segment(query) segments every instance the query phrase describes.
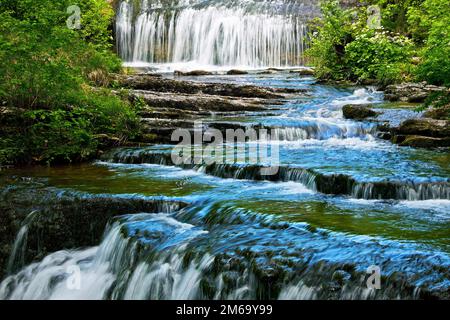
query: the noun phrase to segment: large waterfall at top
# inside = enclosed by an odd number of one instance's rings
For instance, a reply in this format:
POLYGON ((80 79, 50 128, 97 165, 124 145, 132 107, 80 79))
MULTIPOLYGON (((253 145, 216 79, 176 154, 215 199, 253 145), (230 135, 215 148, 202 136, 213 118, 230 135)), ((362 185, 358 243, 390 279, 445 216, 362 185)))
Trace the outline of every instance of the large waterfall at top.
POLYGON ((317 14, 315 1, 282 0, 236 1, 206 1, 193 3, 189 1, 168 4, 167 1, 157 2, 150 0, 124 0, 119 3, 117 11, 116 30, 117 45, 119 53, 125 62, 170 63, 184 63, 188 62, 200 65, 259 67, 277 67, 301 65, 303 61, 302 57, 305 45, 306 31, 305 22, 307 18, 317 14))

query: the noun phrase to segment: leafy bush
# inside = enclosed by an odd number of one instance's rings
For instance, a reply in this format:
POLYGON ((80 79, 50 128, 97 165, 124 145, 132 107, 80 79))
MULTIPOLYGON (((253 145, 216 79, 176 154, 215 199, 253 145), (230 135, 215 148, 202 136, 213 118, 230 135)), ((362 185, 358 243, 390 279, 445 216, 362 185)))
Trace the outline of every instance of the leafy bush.
POLYGON ((405 37, 399 35, 391 36, 388 32, 384 31, 380 32, 367 29, 362 29, 352 42, 345 46, 346 63, 351 70, 353 78, 361 80, 377 79, 379 83, 386 84, 398 82, 404 79, 408 73, 412 56, 412 42, 405 37))
POLYGON ((56 163, 87 160, 97 155, 98 148, 108 147, 104 142, 97 139, 99 135, 117 139, 117 143, 122 143, 129 139, 134 138, 140 134, 139 120, 135 114, 133 106, 117 97, 105 92, 98 92, 88 91, 80 100, 78 105, 66 108, 30 110, 23 112, 19 110, 14 117, 10 117, 9 124, 17 127, 12 138, 10 134, 4 134, 5 138, 0 141, 0 163, 28 163, 33 162, 56 163))
POLYGON ((410 19, 420 21, 419 26, 428 30, 427 38, 425 41, 425 46, 420 52, 422 63, 419 64, 416 73, 418 80, 424 80, 432 84, 450 86, 450 25, 449 21, 450 13, 450 2, 438 0, 425 0, 420 10, 413 11, 410 15, 410 19))
POLYGON ((321 1, 321 8, 323 16, 318 23, 312 36, 311 47, 307 53, 316 67, 316 75, 320 78, 336 80, 376 80, 380 83, 386 84, 402 80, 409 71, 412 54, 412 42, 404 36, 393 34, 385 30, 372 30, 367 27, 367 8, 345 9, 341 8, 338 1, 330 0, 321 1))
POLYGON ((307 55, 310 59, 312 64, 316 66, 316 74, 319 78, 324 79, 342 80, 348 77, 349 70, 345 64, 345 46, 353 40, 353 35, 351 29, 352 16, 350 11, 342 10, 338 1, 324 1, 320 3, 323 16, 321 19, 316 19, 311 26, 313 32, 311 36, 311 43, 307 55))
POLYGON ((73 3, 69 0, 0 0, 0 75, 2 79, 0 83, 0 104, 11 110, 16 110, 18 114, 8 120, 0 119, 2 123, 0 145, 0 163, 26 163, 34 161, 50 163, 85 160, 95 155, 102 142, 97 136, 103 134, 116 137, 119 142, 135 137, 139 130, 138 121, 133 107, 125 100, 113 95, 106 89, 90 89, 91 85, 109 85, 109 72, 118 72, 121 68, 121 61, 111 50, 111 24, 113 13, 111 6, 105 0, 78 0, 81 11, 81 28, 77 30, 68 29, 66 22, 69 16, 66 10, 73 3))

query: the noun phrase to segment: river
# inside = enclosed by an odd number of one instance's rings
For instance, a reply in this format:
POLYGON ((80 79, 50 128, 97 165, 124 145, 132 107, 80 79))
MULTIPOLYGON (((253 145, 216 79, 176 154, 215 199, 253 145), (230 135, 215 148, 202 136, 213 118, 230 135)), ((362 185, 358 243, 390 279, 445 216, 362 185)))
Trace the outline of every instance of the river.
MULTIPOLYGON (((38 167, 6 170, 1 175, 35 179, 59 192, 68 192, 84 197, 157 199, 187 203, 186 207, 154 212, 121 212, 109 221, 103 239, 97 246, 64 248, 28 265, 19 265, 0 285, 0 299, 320 299, 375 299, 447 297, 450 289, 450 220, 449 153, 445 151, 416 149, 398 146, 376 137, 375 122, 346 120, 342 115, 342 106, 346 104, 373 103, 376 110, 389 110, 390 121, 400 121, 405 113, 413 113, 411 106, 383 103, 383 94, 369 87, 347 88, 317 84, 312 77, 301 77, 286 71, 273 74, 251 73, 247 75, 191 77, 192 81, 233 83, 308 90, 309 95, 287 99, 268 114, 210 115, 202 119, 203 123, 226 122, 250 126, 259 125, 277 129, 277 140, 269 143, 279 149, 279 170, 274 176, 261 176, 259 169, 268 163, 247 163, 240 153, 232 163, 192 164, 175 165, 167 159, 174 145, 161 145, 113 150, 93 163, 49 168, 38 167), (381 274, 381 289, 367 287, 367 268, 377 266, 381 274), (77 270, 80 281, 75 289, 67 283, 73 274, 67 270, 77 270)), ((10 261, 20 262, 20 246, 26 245, 27 230, 20 230, 10 261)), ((255 141, 248 141, 243 150, 247 152, 255 141)))

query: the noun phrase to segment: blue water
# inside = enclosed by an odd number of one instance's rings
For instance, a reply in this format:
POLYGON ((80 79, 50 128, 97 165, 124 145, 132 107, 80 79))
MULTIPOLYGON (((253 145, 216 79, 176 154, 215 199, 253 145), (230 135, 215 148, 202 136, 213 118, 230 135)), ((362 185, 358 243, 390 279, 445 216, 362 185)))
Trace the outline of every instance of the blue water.
MULTIPOLYGON (((223 178, 204 172, 201 167, 187 168, 139 161, 135 164, 120 163, 107 156, 101 160, 88 165, 38 171, 19 171, 14 174, 44 177, 49 184, 58 188, 86 194, 100 194, 115 197, 161 198, 168 200, 182 200, 189 204, 187 208, 170 214, 145 213, 118 218, 129 237, 143 244, 150 251, 144 266, 137 267, 126 281, 129 288, 137 285, 133 277, 143 276, 147 282, 163 281, 164 277, 187 278, 192 280, 192 288, 209 277, 215 261, 226 259, 229 263, 220 267, 221 272, 213 282, 217 298, 259 298, 251 273, 247 267, 234 274, 233 261, 250 256, 259 268, 265 271, 280 268, 290 274, 284 279, 277 279, 277 288, 270 298, 374 298, 417 297, 402 287, 389 286, 389 281, 403 281, 414 288, 436 293, 440 297, 447 296, 450 288, 450 199, 446 197, 423 200, 405 200, 399 199, 367 200, 348 195, 323 194, 304 184, 293 181, 257 181, 250 176, 246 179, 223 178), (336 296, 324 289, 333 276, 325 271, 328 265, 334 270, 350 270, 352 281, 359 283, 361 291, 340 287, 336 296), (370 265, 380 266, 386 286, 377 292, 365 296, 365 282, 358 279, 370 265), (193 252, 198 260, 185 270, 177 265, 193 252), (311 287, 328 294, 306 295, 304 281, 311 287), (233 277, 233 290, 228 291, 222 288, 225 277, 233 277)), ((280 147, 280 165, 307 169, 326 174, 344 174, 359 182, 394 181, 399 184, 436 183, 448 183, 450 177, 449 152, 445 151, 402 148, 376 137, 376 121, 358 122, 343 119, 341 107, 349 103, 371 103, 383 108, 382 94, 370 88, 338 88, 316 84, 312 78, 299 78, 287 73, 271 75, 221 76, 195 77, 193 81, 212 81, 308 89, 308 96, 292 94, 282 106, 276 105, 270 116, 247 114, 203 118, 204 123, 217 121, 238 122, 249 126, 258 124, 285 130, 306 129, 306 135, 298 134, 272 142, 280 147)), ((169 154, 173 146, 154 146, 138 149, 116 150, 114 154, 129 153, 169 154)), ((146 298, 152 298, 156 286, 150 286, 132 292, 146 298)), ((394 106, 389 109, 392 118, 405 116, 404 108, 394 106)), ((159 297, 172 299, 179 288, 175 286, 159 297)), ((206 298, 196 289, 186 298, 206 298)))

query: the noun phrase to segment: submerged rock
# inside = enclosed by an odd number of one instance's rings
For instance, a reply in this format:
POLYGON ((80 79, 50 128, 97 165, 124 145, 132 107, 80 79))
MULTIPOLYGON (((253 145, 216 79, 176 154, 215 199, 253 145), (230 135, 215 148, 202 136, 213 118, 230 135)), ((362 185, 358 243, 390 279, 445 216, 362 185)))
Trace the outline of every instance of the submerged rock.
POLYGON ((350 105, 352 104, 343 106, 342 110, 343 112, 344 118, 348 119, 361 120, 371 117, 375 117, 378 113, 368 108, 372 105, 363 104, 365 105, 350 105))

